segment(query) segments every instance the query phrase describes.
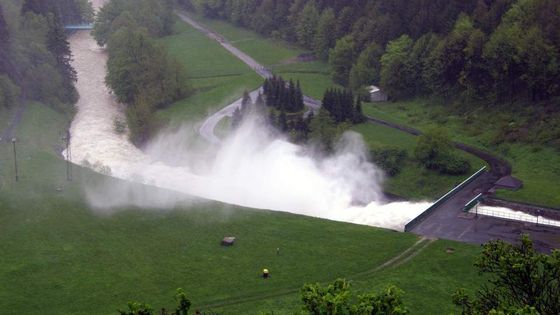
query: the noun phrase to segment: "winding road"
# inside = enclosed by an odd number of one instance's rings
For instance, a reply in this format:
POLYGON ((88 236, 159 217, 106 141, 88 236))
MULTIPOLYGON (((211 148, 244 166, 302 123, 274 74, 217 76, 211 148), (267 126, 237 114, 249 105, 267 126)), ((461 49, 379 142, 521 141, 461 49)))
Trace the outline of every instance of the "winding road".
MULTIPOLYGON (((415 226, 410 232, 429 237, 436 237, 474 243, 481 243, 498 238, 512 242, 516 241, 520 231, 530 233, 534 240, 537 248, 546 251, 559 246, 558 241, 551 239, 551 235, 558 233, 556 229, 544 227, 533 227, 521 222, 509 221, 497 218, 482 216, 471 218, 462 217, 462 209, 464 205, 479 193, 486 193, 492 189, 497 181, 505 176, 511 175, 512 169, 510 163, 488 152, 462 143, 454 142, 454 147, 483 160, 490 166, 489 170, 474 181, 462 189, 415 226)), ((177 15, 185 22, 205 34, 210 38, 219 42, 219 44, 250 67, 259 75, 264 78, 268 78, 273 75, 271 71, 240 50, 235 47, 222 36, 212 31, 195 21, 184 12, 178 12, 177 15)), ((214 133, 215 128, 221 119, 227 116, 232 116, 235 109, 241 106, 241 99, 208 117, 203 123, 199 130, 200 135, 211 143, 219 144, 220 140, 214 133)), ((369 123, 377 124, 405 132, 415 136, 422 135, 421 131, 410 127, 372 117, 367 117, 369 123)), ((321 102, 305 95, 304 102, 311 109, 315 111, 321 107, 321 102)), ((255 99, 260 90, 251 92, 251 98, 255 99)))
MULTIPOLYGON (((211 39, 217 41, 221 46, 243 62, 256 72, 260 76, 264 79, 270 78, 274 75, 270 70, 255 60, 251 57, 234 46, 227 40, 219 34, 210 30, 197 22, 184 12, 175 12, 180 19, 201 32, 211 39)), ((220 121, 226 117, 231 117, 236 109, 240 107, 242 99, 236 101, 210 116, 204 121, 199 129, 199 134, 207 141, 214 144, 219 144, 221 141, 214 133, 215 128, 220 121)), ((317 111, 321 106, 321 102, 308 96, 304 96, 304 104, 312 110, 317 111)), ((251 92, 250 97, 254 100, 256 99, 260 89, 251 92)))

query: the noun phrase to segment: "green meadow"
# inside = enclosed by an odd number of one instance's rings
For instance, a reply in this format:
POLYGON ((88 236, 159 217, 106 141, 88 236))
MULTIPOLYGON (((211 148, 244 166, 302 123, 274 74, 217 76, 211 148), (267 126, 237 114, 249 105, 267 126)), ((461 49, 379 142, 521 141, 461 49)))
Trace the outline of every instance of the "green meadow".
POLYGON ((467 121, 461 115, 452 113, 446 108, 438 103, 420 99, 410 101, 369 104, 364 107, 364 114, 424 130, 437 127, 446 129, 451 137, 455 140, 488 150, 510 162, 513 168, 513 175, 522 180, 524 184, 522 188, 516 192, 499 190, 496 195, 509 199, 560 208, 560 196, 558 192, 558 176, 560 176, 560 155, 558 151, 544 146, 519 143, 496 145, 492 143, 492 138, 498 126, 504 121, 508 121, 512 118, 502 115, 485 115, 481 113, 473 113, 467 121))
MULTIPOLYGON (((62 138, 72 115, 38 103, 30 103, 17 130, 19 181, 15 182, 11 142, 0 144, 0 271, 0 304, 4 314, 113 314, 132 300, 146 302, 156 308, 172 308, 175 288, 183 288, 193 302, 193 309, 230 314, 258 314, 263 311, 291 315, 300 308, 299 289, 306 282, 326 283, 340 277, 351 279, 355 292, 369 292, 394 283, 405 291, 405 300, 414 315, 458 312, 451 302, 451 294, 456 288, 465 287, 472 291, 483 281, 472 266, 480 247, 439 240, 417 247, 413 255, 380 269, 383 264, 415 244, 420 239, 411 234, 284 213, 243 208, 210 201, 187 201, 175 205, 148 209, 124 206, 107 210, 94 208, 87 202, 88 192, 124 185, 145 194, 155 193, 178 197, 174 194, 145 186, 128 184, 73 165, 73 181, 66 181, 66 163, 61 159, 62 138), (225 236, 234 236, 238 239, 234 247, 222 248, 219 241, 225 236), (259 277, 262 268, 270 269, 272 277, 266 282, 259 277)), ((178 123, 185 121, 197 122, 206 115, 240 97, 244 89, 255 89, 262 80, 214 42, 181 23, 176 24, 176 34, 160 40, 170 52, 184 63, 191 79, 191 96, 158 113, 163 122, 178 123)), ((424 174, 413 164, 404 167, 402 174, 388 181, 389 191, 416 199, 437 196, 461 179, 424 174), (424 175, 425 184, 409 180, 424 175)), ((415 140, 409 135, 379 126, 363 124, 356 127, 371 148, 392 144, 412 151, 415 140)), ((284 65, 289 73, 305 75, 306 71, 322 71, 319 63, 305 63, 299 70, 295 63, 284 65)), ((318 91, 329 85, 327 81, 314 86, 312 77, 301 81, 318 91)), ((4 129, 8 120, 3 119, 0 128, 4 129)), ((227 129, 227 122, 219 127, 227 129)))
MULTIPOLYGON (((304 282, 329 282, 338 277, 347 277, 355 281, 356 290, 365 292, 390 283, 397 284, 407 291, 406 301, 419 310, 443 309, 454 310, 450 300, 451 291, 460 286, 473 287, 482 280, 473 276, 472 261, 480 249, 474 246, 437 241, 401 265, 377 271, 376 268, 414 244, 418 239, 416 235, 283 213, 248 209, 212 202, 188 203, 162 209, 117 208, 108 213, 91 207, 86 201, 86 191, 123 183, 79 167, 73 166, 73 181, 66 181, 66 164, 57 153, 62 144, 61 134, 70 116, 42 104, 32 103, 28 107, 18 131, 18 153, 19 181, 15 183, 11 143, 1 143, 0 154, 2 159, 0 197, 0 221, 4 224, 1 230, 0 293, 4 314, 113 314, 117 308, 124 308, 129 300, 144 301, 156 307, 172 307, 174 290, 179 287, 184 288, 194 303, 193 307, 205 310, 219 310, 225 314, 256 314, 271 307, 278 314, 290 314, 299 307, 298 290, 304 282), (425 290, 416 290, 417 281, 428 281, 439 284, 431 289, 442 294, 435 297, 425 290), (219 246, 221 238, 232 235, 238 237, 234 247, 226 248, 219 246), (264 282, 259 276, 264 267, 271 269, 272 278, 264 282), (456 273, 440 272, 445 265, 462 270, 456 273), (443 249, 450 246, 456 248, 455 254, 447 254, 443 249), (438 263, 429 264, 422 261, 431 257, 438 263)), ((134 185, 147 194, 157 189, 134 185)))

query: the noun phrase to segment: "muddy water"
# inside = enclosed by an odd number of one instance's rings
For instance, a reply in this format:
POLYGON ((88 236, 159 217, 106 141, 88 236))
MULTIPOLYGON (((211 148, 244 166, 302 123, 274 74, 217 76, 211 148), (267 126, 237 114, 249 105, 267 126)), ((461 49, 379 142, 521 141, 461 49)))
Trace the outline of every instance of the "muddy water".
MULTIPOLYGON (((74 58, 73 65, 78 75, 77 89, 81 97, 76 104, 77 113, 71 125, 70 157, 73 162, 122 179, 144 183, 185 193, 190 195, 248 207, 284 211, 341 221, 399 229, 426 208, 429 204, 394 203, 386 205, 381 202, 380 177, 376 167, 365 162, 363 141, 354 138, 334 157, 324 159, 303 155, 299 147, 280 139, 270 139, 263 135, 267 133, 253 124, 243 126, 210 155, 203 159, 213 162, 204 172, 192 170, 189 163, 176 163, 196 155, 191 151, 178 149, 185 138, 184 130, 166 133, 157 137, 149 150, 141 151, 130 143, 126 135, 117 133, 114 121, 125 121, 123 106, 116 103, 105 83, 107 55, 96 43, 88 31, 80 31, 72 35, 69 39, 74 58), (368 206, 357 207, 353 206, 355 199, 368 206), (169 156, 173 156, 174 163, 167 164, 169 156)), ((105 200, 122 196, 109 193, 100 197, 105 200)), ((97 9, 105 1, 97 0, 92 2, 97 9)), ((197 157, 206 152, 196 152, 197 157)))

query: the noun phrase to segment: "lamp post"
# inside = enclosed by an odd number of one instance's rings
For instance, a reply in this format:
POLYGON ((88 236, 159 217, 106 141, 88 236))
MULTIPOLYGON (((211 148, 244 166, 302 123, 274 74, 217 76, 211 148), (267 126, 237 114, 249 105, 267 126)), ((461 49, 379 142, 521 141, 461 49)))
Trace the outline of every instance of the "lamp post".
POLYGON ((16 183, 18 180, 18 170, 17 161, 16 144, 16 137, 12 138, 13 149, 14 157, 14 161, 15 177, 16 183))

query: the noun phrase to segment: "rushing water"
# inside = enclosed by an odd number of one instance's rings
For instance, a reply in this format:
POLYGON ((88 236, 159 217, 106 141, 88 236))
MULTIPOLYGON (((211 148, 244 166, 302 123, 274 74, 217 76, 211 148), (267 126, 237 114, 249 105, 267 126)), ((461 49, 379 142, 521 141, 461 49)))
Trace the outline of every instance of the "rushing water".
MULTIPOLYGON (((78 31, 69 38, 74 58, 73 64, 78 76, 77 89, 81 97, 76 105, 77 113, 71 126, 71 158, 73 162, 122 179, 144 183, 208 199, 249 207, 284 211, 349 222, 399 229, 426 208, 428 204, 395 203, 383 204, 380 189, 381 175, 375 166, 366 162, 364 145, 359 136, 350 134, 346 136, 333 157, 317 157, 307 154, 304 149, 281 139, 270 137, 259 124, 252 122, 247 123, 217 149, 205 149, 195 153, 183 145, 187 128, 164 132, 157 137, 147 150, 141 151, 129 142, 126 135, 117 133, 115 127, 115 120, 125 121, 122 105, 117 104, 104 82, 107 57, 105 51, 97 46, 89 31, 78 31), (191 161, 199 159, 205 161, 206 167, 201 170, 191 161), (356 201, 365 206, 355 206, 356 201)), ((93 1, 95 9, 99 7, 104 1, 93 1)), ((110 192, 101 198, 112 199, 110 192)))

